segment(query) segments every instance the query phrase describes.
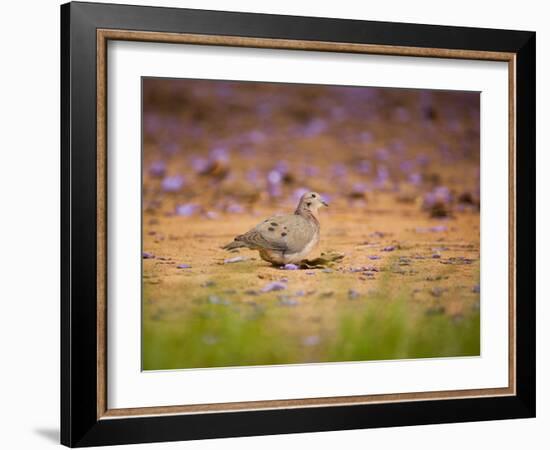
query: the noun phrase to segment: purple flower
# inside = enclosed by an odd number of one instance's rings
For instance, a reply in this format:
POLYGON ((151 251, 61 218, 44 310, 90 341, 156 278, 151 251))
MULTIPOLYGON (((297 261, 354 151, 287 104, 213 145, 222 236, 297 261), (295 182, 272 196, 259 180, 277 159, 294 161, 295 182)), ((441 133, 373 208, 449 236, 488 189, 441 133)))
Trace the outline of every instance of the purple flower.
POLYGON ((261 289, 261 292, 267 292, 283 290, 287 288, 287 284, 279 281, 275 281, 270 283, 269 283, 261 289))
POLYGON ((309 192, 308 188, 302 187, 301 188, 295 189, 292 194, 292 198, 294 202, 298 201, 303 195, 309 192))
POLYGON ((319 336, 313 335, 309 336, 306 336, 303 340, 303 345, 306 346, 314 346, 319 344, 320 340, 319 336))
POLYGON ((418 185, 422 183, 422 175, 419 173, 411 173, 408 178, 409 182, 413 184, 414 185, 418 185))
POLYGON ((276 184, 268 183, 267 189, 268 193, 271 197, 280 197, 282 194, 282 190, 280 184, 276 184))
POLYGON ((224 260, 224 264, 228 264, 240 262, 245 261, 245 258, 241 256, 236 256, 238 257, 235 257, 227 259, 224 260))
POLYGON ((318 118, 315 118, 306 125, 302 131, 305 137, 313 137, 324 132, 326 130, 327 126, 326 122, 322 119, 318 118))
POLYGON ((354 196, 364 196, 364 195, 368 190, 368 185, 365 183, 354 183, 351 190, 351 194, 354 196))
POLYGON ((232 84, 225 82, 219 82, 219 84, 216 84, 216 94, 221 97, 229 97, 231 96, 233 92, 233 88, 232 84))
POLYGON ((382 249, 382 251, 386 252, 390 252, 395 250, 397 248, 394 246, 387 246, 382 249))
POLYGON ((270 184, 280 184, 283 178, 283 174, 279 171, 275 169, 269 172, 267 176, 268 182, 270 184))
POLYGON ((161 127, 161 121, 159 117, 157 115, 148 113, 144 117, 144 127, 147 134, 156 134, 159 130, 161 127))
POLYGON ((375 231, 371 233, 370 232, 369 237, 376 238, 381 238, 385 237, 388 233, 379 231, 375 231))
POLYGON ((317 176, 319 173, 320 172, 318 167, 316 166, 307 166, 303 168, 303 172, 306 177, 310 177, 317 176))
POLYGON ((248 133, 248 138, 252 143, 256 143, 256 144, 264 142, 266 139, 265 133, 259 130, 253 130, 248 133))
POLYGON ((200 210, 200 206, 196 204, 189 203, 187 204, 181 204, 177 206, 176 207, 175 214, 179 216, 185 216, 185 217, 193 215, 199 211, 200 210))
POLYGON ((389 182, 390 174, 389 176, 389 171, 386 166, 380 164, 377 168, 377 175, 374 184, 377 187, 382 187, 387 183, 389 182))
POLYGON ((366 174, 370 173, 371 168, 371 164, 369 161, 365 160, 361 160, 357 165, 357 172, 361 174, 366 174))
POLYGON ((410 114, 408 110, 403 107, 399 107, 394 110, 394 114, 398 122, 408 122, 410 119, 410 114))
POLYGON ((259 179, 259 171, 256 169, 251 169, 253 170, 249 170, 246 174, 246 177, 249 182, 253 184, 257 184, 259 179))
POLYGON ((211 220, 217 220, 215 219, 219 218, 219 214, 217 212, 213 211, 207 211, 205 214, 206 218, 210 219, 211 220))
POLYGON ((361 142, 365 143, 369 143, 373 141, 374 139, 373 135, 372 133, 368 131, 363 131, 365 132, 360 133, 359 138, 361 142))
POLYGON ((381 257, 377 255, 370 255, 367 257, 371 260, 377 260, 381 259, 381 257))
POLYGON ((152 254, 153 253, 148 252, 143 252, 142 254, 142 258, 145 259, 152 259, 156 257, 152 254))
POLYGON ((229 205, 228 205, 226 209, 227 212, 230 213, 243 213, 244 211, 244 207, 241 205, 237 203, 233 203, 229 205))
POLYGON ((192 157, 191 160, 191 166, 195 172, 200 173, 202 173, 207 170, 210 165, 209 161, 207 159, 200 157, 192 157))
POLYGON ((331 169, 332 176, 337 177, 343 177, 347 175, 347 169, 345 165, 341 163, 337 163, 332 166, 332 171, 331 169))
POLYGON ((439 226, 427 227, 429 228, 423 227, 419 227, 415 229, 415 232, 419 233, 438 232, 444 232, 448 231, 448 227, 444 225, 437 225, 439 226))
POLYGON ((273 169, 277 171, 283 176, 287 174, 289 170, 288 163, 285 161, 280 161, 279 162, 278 161, 273 169))
POLYGON ((192 267, 191 265, 187 264, 180 264, 176 266, 179 269, 188 269, 192 267))
POLYGON ((394 152, 401 155, 405 152, 406 148, 406 147, 405 143, 401 140, 395 140, 391 143, 390 147, 392 151, 393 152, 394 152))
POLYGON ((282 269, 287 270, 298 270, 299 268, 299 266, 294 264, 288 263, 290 264, 285 264, 282 268, 282 269))
POLYGON ((183 186, 185 182, 184 177, 180 175, 165 177, 162 181, 161 187, 164 192, 176 192, 180 191, 183 186))
POLYGON ((210 158, 214 161, 225 163, 229 162, 229 154, 227 148, 223 147, 217 147, 213 149, 212 149, 210 153, 210 158))
POLYGON ((177 153, 180 149, 180 147, 177 143, 171 142, 167 143, 165 143, 161 145, 161 149, 166 153, 170 155, 177 153))
POLYGON ((385 148, 378 148, 375 153, 376 153, 376 158, 380 161, 386 161, 390 158, 390 154, 388 150, 385 148))
POLYGON ((452 195, 449 189, 445 186, 438 186, 431 191, 425 194, 423 200, 423 209, 430 209, 447 205, 451 203, 453 199, 452 195))
POLYGON ((416 158, 417 163, 421 166, 425 166, 429 164, 430 162, 430 158, 428 155, 424 154, 419 154, 416 158))
POLYGON ((161 160, 157 160, 157 161, 152 162, 150 166, 149 167, 149 175, 152 177, 157 178, 161 178, 165 176, 166 170, 166 166, 165 162, 161 160))
POLYGON ((406 161, 403 161, 399 164, 400 168, 401 171, 405 173, 409 173, 410 171, 414 169, 415 165, 414 161, 408 160, 404 160, 406 161))

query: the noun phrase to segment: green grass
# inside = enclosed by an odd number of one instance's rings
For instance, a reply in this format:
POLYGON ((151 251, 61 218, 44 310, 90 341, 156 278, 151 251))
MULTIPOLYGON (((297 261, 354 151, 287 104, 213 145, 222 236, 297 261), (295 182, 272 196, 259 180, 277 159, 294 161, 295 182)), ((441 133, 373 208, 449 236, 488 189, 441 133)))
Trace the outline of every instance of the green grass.
MULTIPOLYGON (((382 280, 378 291, 364 299, 353 311, 341 312, 334 319, 336 325, 331 333, 324 335, 319 345, 304 345, 298 322, 294 332, 281 328, 282 319, 289 310, 262 296, 256 306, 244 304, 209 304, 204 297, 198 300, 195 308, 184 314, 177 314, 154 318, 153 310, 144 309, 143 341, 143 370, 150 370, 284 364, 318 362, 357 361, 462 356, 474 356, 480 354, 480 318, 479 311, 472 310, 463 317, 449 317, 436 309, 431 311, 410 301, 406 288, 393 298, 386 282, 382 280)), ((297 306, 289 311, 299 311, 297 306)))
POLYGON ((405 299, 385 300, 377 298, 359 315, 347 315, 341 319, 339 330, 327 353, 327 360, 338 361, 405 359, 456 356, 474 356, 480 354, 480 312, 473 312, 465 318, 454 318, 441 314, 429 314, 407 305, 405 299), (382 303, 375 304, 378 300, 382 303))
POLYGON ((146 321, 143 328, 143 369, 147 370, 248 365, 264 365, 297 362, 297 353, 291 340, 274 332, 269 320, 261 312, 251 311, 245 314, 229 306, 219 305, 203 305, 200 312, 193 312, 183 320, 166 322, 146 321))

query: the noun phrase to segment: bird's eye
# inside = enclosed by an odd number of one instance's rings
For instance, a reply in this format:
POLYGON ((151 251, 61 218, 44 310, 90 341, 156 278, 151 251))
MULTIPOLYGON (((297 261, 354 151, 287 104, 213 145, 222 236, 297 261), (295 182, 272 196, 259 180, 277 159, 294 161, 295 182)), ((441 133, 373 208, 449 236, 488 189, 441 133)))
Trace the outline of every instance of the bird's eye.
POLYGON ((314 198, 317 196, 314 194, 312 194, 311 197, 314 198))
POLYGON ((311 202, 307 202, 307 206, 311 206, 311 202))

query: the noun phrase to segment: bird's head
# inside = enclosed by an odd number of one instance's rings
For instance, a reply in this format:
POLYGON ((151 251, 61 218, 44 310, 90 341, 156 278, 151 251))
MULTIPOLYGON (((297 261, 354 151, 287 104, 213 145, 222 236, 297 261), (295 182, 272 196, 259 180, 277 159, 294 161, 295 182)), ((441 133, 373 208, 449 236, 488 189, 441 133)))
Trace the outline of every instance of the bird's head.
POLYGON ((299 202, 298 206, 297 211, 310 211, 316 213, 319 208, 325 206, 323 207, 328 207, 328 205, 323 199, 317 192, 308 192, 303 194, 299 202))

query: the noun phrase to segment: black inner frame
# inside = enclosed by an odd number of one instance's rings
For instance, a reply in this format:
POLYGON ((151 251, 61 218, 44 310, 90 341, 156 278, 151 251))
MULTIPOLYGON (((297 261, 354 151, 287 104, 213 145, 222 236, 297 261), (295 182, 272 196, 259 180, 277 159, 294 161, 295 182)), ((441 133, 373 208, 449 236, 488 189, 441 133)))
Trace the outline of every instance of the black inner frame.
POLYGON ((535 32, 349 20, 89 3, 78 3, 61 5, 61 334, 61 442, 68 446, 84 446, 337 430, 531 417, 535 416, 535 92, 535 32), (516 53, 516 249, 516 377, 517 395, 513 396, 420 401, 220 413, 97 419, 97 266, 96 77, 96 32, 98 28, 285 39, 504 52, 516 53))

